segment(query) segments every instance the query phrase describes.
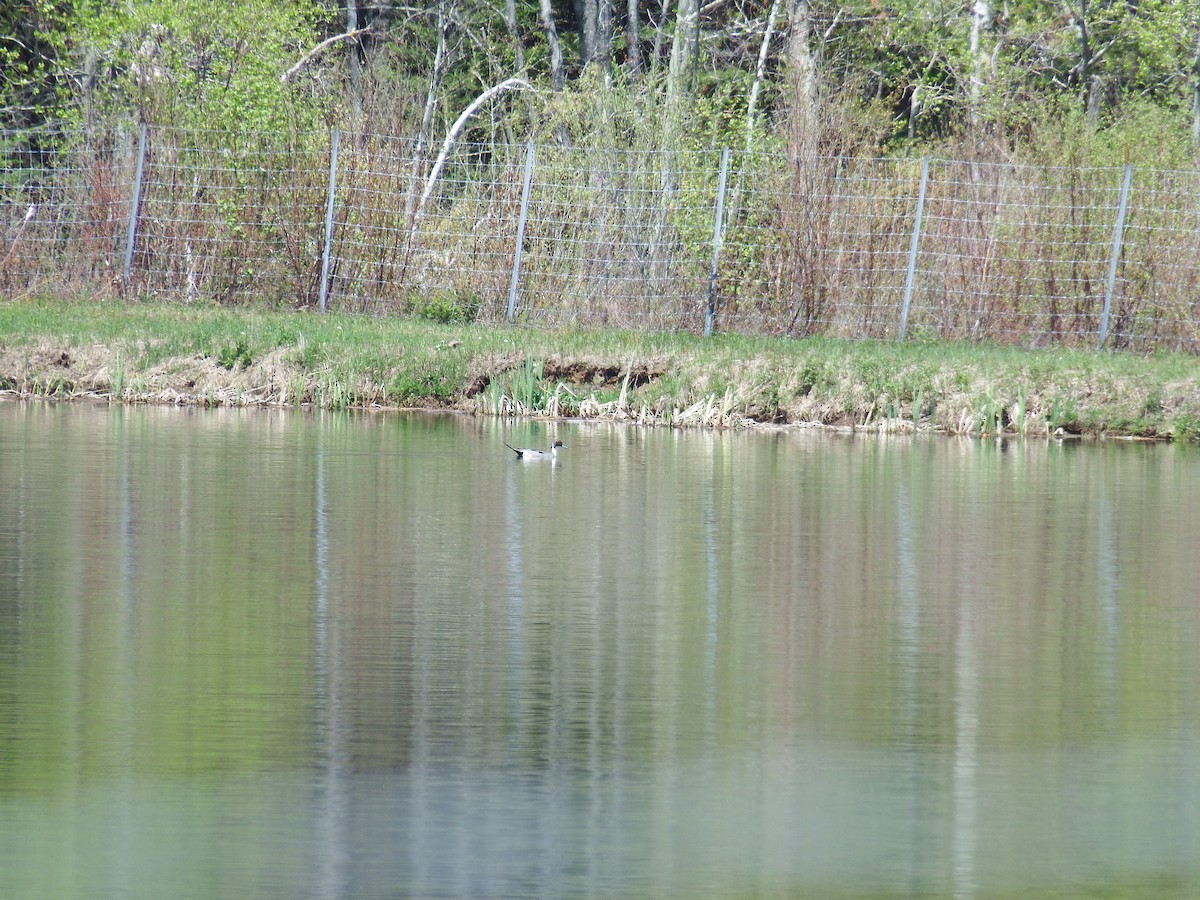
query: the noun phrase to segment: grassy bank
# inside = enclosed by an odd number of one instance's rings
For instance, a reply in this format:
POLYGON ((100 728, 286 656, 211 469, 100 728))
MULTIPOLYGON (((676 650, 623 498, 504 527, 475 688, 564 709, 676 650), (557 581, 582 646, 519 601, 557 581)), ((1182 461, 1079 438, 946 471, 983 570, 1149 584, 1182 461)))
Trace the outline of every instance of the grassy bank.
POLYGON ((23 395, 100 398, 108 401, 217 405, 313 405, 329 408, 409 407, 450 408, 488 415, 551 415, 616 418, 650 424, 715 427, 762 423, 807 423, 895 430, 934 430, 970 434, 1070 434, 1200 439, 1200 362, 1189 356, 1018 350, 993 346, 753 338, 741 336, 558 331, 199 306, 0 300, 0 390, 23 395))

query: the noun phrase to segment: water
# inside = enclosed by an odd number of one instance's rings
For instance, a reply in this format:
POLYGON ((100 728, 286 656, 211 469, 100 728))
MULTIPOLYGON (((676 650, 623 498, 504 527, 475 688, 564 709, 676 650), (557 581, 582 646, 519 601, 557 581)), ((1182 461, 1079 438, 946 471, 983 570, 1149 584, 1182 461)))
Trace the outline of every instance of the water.
POLYGON ((804 431, 730 434, 416 416, 5 404, 0 413, 0 894, 17 898, 681 896, 1192 896, 1200 894, 1200 515, 1200 452, 1185 447, 848 436, 804 431), (499 440, 546 446, 557 436, 570 447, 560 464, 515 462, 499 440))

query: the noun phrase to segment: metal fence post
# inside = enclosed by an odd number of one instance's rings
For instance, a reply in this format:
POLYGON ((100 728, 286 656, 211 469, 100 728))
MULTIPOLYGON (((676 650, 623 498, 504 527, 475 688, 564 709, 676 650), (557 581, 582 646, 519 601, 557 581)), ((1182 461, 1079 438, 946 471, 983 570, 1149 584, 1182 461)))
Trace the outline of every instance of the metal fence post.
POLYGON ((724 148, 721 154, 712 247, 712 256, 710 265, 707 302, 704 330, 705 337, 711 335, 714 325, 716 309, 716 291, 720 250, 723 238, 724 222, 724 207, 730 149, 724 148))
POLYGON ((340 142, 340 130, 334 126, 331 130, 331 142, 329 172, 322 258, 322 265, 319 292, 319 308, 322 312, 327 311, 329 271, 333 236, 337 168, 340 142))
POLYGON ((133 255, 135 247, 137 227, 143 180, 144 163, 147 143, 147 124, 141 123, 139 130, 139 140, 134 183, 131 197, 123 271, 123 285, 127 287, 131 276, 133 255))
POLYGON ((1125 168, 1119 197, 1117 214, 1114 228, 1111 255, 1099 326, 1097 350, 1103 349, 1108 337, 1111 306, 1119 263, 1123 248, 1123 237, 1133 168, 1132 164, 1127 164, 1125 168))
POLYGON ((534 145, 531 140, 527 145, 521 202, 513 256, 513 263, 508 294, 506 313, 506 321, 513 322, 516 312, 516 305, 524 238, 526 227, 535 155, 534 145))
POLYGON ((922 227, 923 213, 926 198, 929 167, 929 161, 926 156, 921 162, 920 178, 918 196, 908 255, 907 268, 898 333, 898 340, 903 341, 906 335, 907 326, 916 274, 916 265, 922 227))

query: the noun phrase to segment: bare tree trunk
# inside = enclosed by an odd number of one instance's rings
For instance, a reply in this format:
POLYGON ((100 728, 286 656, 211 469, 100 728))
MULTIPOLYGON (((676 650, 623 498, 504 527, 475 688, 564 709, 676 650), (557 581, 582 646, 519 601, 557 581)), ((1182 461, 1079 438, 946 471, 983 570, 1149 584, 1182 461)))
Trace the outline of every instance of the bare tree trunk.
POLYGON ((626 55, 626 67, 630 75, 640 74, 643 69, 639 30, 639 5, 638 0, 627 0, 627 8, 625 33, 626 55))
POLYGON ((1076 17, 1080 35, 1080 63, 1079 67, 1081 91, 1085 114, 1090 127, 1095 127, 1098 120, 1098 98, 1095 94, 1094 76, 1092 70, 1092 51, 1088 26, 1088 7, 1087 0, 1079 0, 1079 11, 1076 17))
POLYGON ((770 44, 774 35, 775 25, 783 0, 772 0, 765 32, 760 49, 753 83, 749 95, 747 105, 746 140, 745 150, 748 154, 751 150, 755 131, 757 102, 765 75, 767 61, 769 56, 770 44))
POLYGON ((1193 136, 1195 144, 1200 145, 1200 28, 1198 28, 1196 39, 1196 52, 1194 60, 1192 76, 1193 80, 1193 136))
POLYGON ((416 209, 417 215, 432 193, 442 169, 451 151, 467 121, 484 105, 506 91, 513 90, 528 91, 532 89, 527 81, 513 77, 487 89, 466 107, 450 128, 428 177, 416 209))
POLYGON ((590 62, 593 50, 593 44, 595 33, 595 14, 596 10, 594 0, 572 0, 576 21, 576 30, 579 40, 579 55, 581 64, 585 66, 590 62))
POLYGON ((810 0, 790 0, 787 59, 788 63, 788 76, 792 95, 791 124, 793 151, 803 159, 816 155, 819 128, 816 61, 812 46, 812 10, 810 0))
POLYGON ((670 16, 670 0, 662 0, 661 18, 656 27, 652 47, 649 67, 651 72, 660 72, 663 56, 663 49, 666 38, 666 29, 670 16))
POLYGON ((594 61, 600 64, 607 75, 610 71, 612 56, 613 18, 613 9, 612 0, 597 0, 597 26, 596 45, 594 49, 594 61))
POLYGON ((523 48, 519 35, 515 0, 505 0, 503 14, 504 23, 514 49, 515 68, 518 73, 524 74, 525 66, 523 48))
POLYGON ((699 0, 679 0, 676 16, 676 27, 672 45, 668 71, 667 88, 668 117, 678 116, 682 111, 681 105, 683 98, 689 90, 698 52, 699 40, 699 0))
MULTIPOLYGON (((361 131, 364 119, 363 112, 362 79, 362 61, 357 43, 352 43, 349 48, 347 56, 348 78, 350 84, 352 117, 352 128, 356 131, 361 131)), ((355 33, 358 29, 358 17, 357 0, 346 0, 346 33, 355 33)))
POLYGON ((540 0, 540 8, 542 24, 545 31, 550 52, 550 59, 551 79, 553 90, 561 91, 565 84, 562 52, 552 9, 551 0, 540 0))
POLYGON ((972 6, 969 42, 970 57, 972 66, 968 96, 968 113, 973 129, 978 127, 981 115, 982 91, 985 80, 988 57, 984 52, 982 39, 983 33, 990 25, 992 18, 992 10, 990 0, 975 0, 972 6))
MULTIPOLYGON (((330 47, 339 42, 357 39, 373 30, 372 26, 368 26, 327 38, 308 51, 295 63, 280 76, 280 82, 285 84, 313 60, 319 58, 322 53, 330 47)), ((360 83, 361 71, 361 60, 360 63, 358 80, 360 83)))
POLYGON ((416 188, 424 167, 424 151, 430 139, 433 117, 444 74, 446 54, 446 35, 449 25, 446 15, 446 0, 439 0, 438 7, 437 28, 438 36, 433 67, 430 77, 426 100, 416 144, 413 150, 410 177, 410 183, 406 198, 405 211, 405 222, 413 223, 419 207, 417 200, 416 188))
POLYGON ((438 95, 444 75, 446 52, 446 35, 450 25, 446 13, 446 0, 439 0, 437 14, 437 41, 433 68, 431 74, 419 133, 417 150, 414 156, 419 160, 424 146, 428 142, 438 95))
POLYGON ((585 67, 597 62, 607 70, 611 57, 612 23, 612 0, 574 0, 574 6, 579 24, 578 31, 580 42, 580 63, 585 67))

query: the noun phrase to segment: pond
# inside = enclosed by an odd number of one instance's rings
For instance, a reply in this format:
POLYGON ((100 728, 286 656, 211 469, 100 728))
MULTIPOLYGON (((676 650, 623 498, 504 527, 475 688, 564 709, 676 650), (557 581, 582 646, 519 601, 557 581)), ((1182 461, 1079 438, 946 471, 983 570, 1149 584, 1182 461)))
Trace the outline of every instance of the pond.
POLYGON ((860 435, 801 429, 701 432, 591 423, 487 420, 459 416, 118 407, 0 402, 0 867, 10 897, 101 897, 946 896, 1186 896, 1200 893, 1200 451, 1172 445, 860 435), (546 447, 557 438, 567 445, 557 462, 520 462, 502 443, 546 447))

